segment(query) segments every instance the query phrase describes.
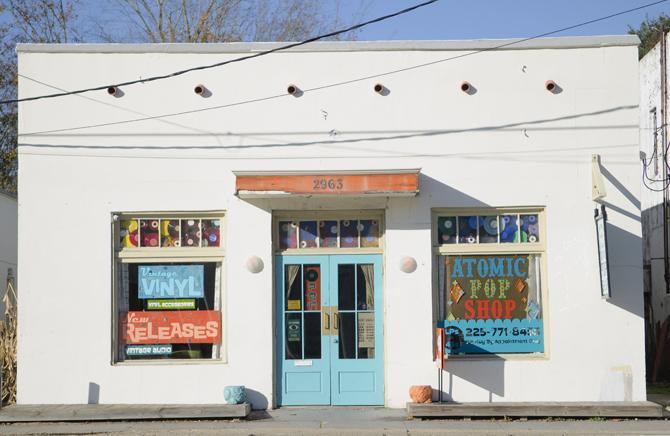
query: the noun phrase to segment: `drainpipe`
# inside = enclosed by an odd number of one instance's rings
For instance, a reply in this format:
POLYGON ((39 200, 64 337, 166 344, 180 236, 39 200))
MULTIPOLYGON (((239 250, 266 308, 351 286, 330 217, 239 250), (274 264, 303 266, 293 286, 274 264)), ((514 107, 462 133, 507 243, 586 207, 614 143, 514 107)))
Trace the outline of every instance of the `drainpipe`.
MULTIPOLYGON (((663 162, 663 181, 664 187, 667 183, 668 175, 667 158, 666 154, 668 137, 667 139, 667 105, 668 101, 667 84, 667 43, 664 29, 661 29, 662 34, 661 43, 661 72, 662 76, 661 87, 662 96, 661 103, 662 132, 663 162)), ((668 203, 669 202, 667 186, 663 191, 663 224, 664 246, 664 274, 666 293, 670 293, 670 270, 669 235, 668 203)))

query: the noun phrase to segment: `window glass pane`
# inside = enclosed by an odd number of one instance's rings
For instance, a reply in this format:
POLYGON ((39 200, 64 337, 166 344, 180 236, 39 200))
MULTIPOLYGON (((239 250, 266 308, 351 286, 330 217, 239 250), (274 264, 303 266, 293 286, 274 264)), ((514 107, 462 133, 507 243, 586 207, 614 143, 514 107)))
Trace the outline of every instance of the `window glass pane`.
POLYGON ((532 243, 539 242, 539 231, 538 214, 526 214, 524 215, 520 215, 521 235, 521 242, 528 242, 532 243))
POLYGON ((320 238, 319 243, 320 247, 324 248, 333 247, 337 247, 338 226, 338 222, 334 220, 327 220, 323 221, 319 221, 319 232, 320 238))
POLYGON ((288 221, 281 221, 278 223, 279 227, 279 243, 280 249, 293 249, 297 248, 297 223, 288 221))
POLYGON ((438 240, 438 244, 455 244, 457 241, 457 230, 456 217, 438 217, 437 226, 438 240))
POLYGON ((294 359, 302 359, 302 313, 286 313, 285 316, 286 321, 285 336, 285 350, 286 354, 285 359, 289 360, 294 359))
POLYGON ((358 338, 358 359, 369 358, 374 358, 375 344, 375 335, 374 312, 360 312, 357 314, 358 318, 357 336, 358 338))
POLYGON ((305 341, 304 354, 304 358, 307 359, 315 358, 316 359, 321 358, 321 312, 317 313, 305 313, 304 316, 305 326, 304 337, 305 341))
POLYGON ((200 225, 200 220, 196 219, 188 218, 190 219, 182 219, 181 221, 182 247, 199 247, 200 245, 201 232, 200 225))
POLYGON ((338 310, 354 310, 355 298, 355 279, 354 264, 343 264, 338 266, 338 310))
POLYGON ((320 310, 321 282, 320 269, 320 265, 305 265, 304 270, 304 310, 308 311, 311 310, 320 310))
POLYGON ((447 351, 452 354, 525 353, 544 352, 540 276, 541 257, 537 254, 489 254, 440 256, 440 265, 442 270, 439 275, 440 301, 444 306, 441 312, 445 314, 445 326, 451 334, 459 336, 451 338, 447 351))
POLYGON ((498 243, 498 216, 495 215, 491 216, 479 216, 479 243, 498 243))
POLYGON ((202 246, 205 247, 220 247, 221 243, 220 242, 221 238, 220 221, 219 219, 206 219, 202 221, 202 235, 203 239, 202 246))
POLYGON ((519 242, 518 233, 517 215, 501 215, 499 220, 500 224, 500 241, 504 243, 510 243, 519 242))
POLYGON ((119 234, 120 240, 119 240, 121 247, 125 248, 138 247, 138 220, 122 220, 120 223, 120 232, 119 234))
POLYGON ((302 275, 301 273, 302 265, 286 265, 284 274, 285 278, 284 290, 286 298, 285 299, 285 310, 292 311, 297 311, 302 310, 302 303, 301 299, 302 287, 302 275))
POLYGON ((301 221, 299 225, 300 227, 300 248, 315 248, 317 245, 316 239, 317 231, 317 221, 301 221))
POLYGON ((219 297, 219 280, 217 280, 221 264, 216 262, 153 262, 125 264, 121 267, 119 301, 119 360, 150 359, 175 359, 216 358, 221 342, 221 316, 218 305, 219 297))
POLYGON ((361 220, 359 225, 360 231, 361 243, 361 247, 379 247, 379 224, 377 220, 361 220))
POLYGON ((155 219, 140 219, 140 225, 141 247, 159 247, 159 220, 155 219))
POLYGON ((477 242, 477 216, 462 216, 458 217, 459 235, 459 243, 465 243, 471 244, 477 242))
POLYGON ((357 266, 357 283, 358 287, 357 294, 357 310, 374 310, 374 264, 362 264, 357 266))
POLYGON ((160 229, 161 247, 177 247, 181 245, 180 232, 180 224, 179 220, 175 219, 172 220, 168 219, 164 219, 160 221, 160 229))
POLYGON ((358 247, 358 220, 340 220, 340 247, 347 248, 351 248, 358 247))
POLYGON ((339 359, 356 359, 356 322, 355 313, 351 312, 345 313, 340 312, 338 315, 339 319, 338 337, 339 341, 339 359))

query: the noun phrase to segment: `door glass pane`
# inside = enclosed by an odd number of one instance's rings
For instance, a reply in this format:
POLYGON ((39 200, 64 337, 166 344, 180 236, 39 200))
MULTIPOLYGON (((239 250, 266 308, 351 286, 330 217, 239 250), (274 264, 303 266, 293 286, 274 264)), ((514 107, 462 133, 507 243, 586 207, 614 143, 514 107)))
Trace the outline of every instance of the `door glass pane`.
POLYGON ((312 313, 304 313, 304 319, 305 323, 304 334, 305 345, 304 350, 304 359, 317 359, 321 358, 321 316, 320 312, 314 312, 312 313))
POLYGON ((302 276, 300 273, 301 265, 286 265, 284 273, 285 277, 285 284, 284 288, 285 292, 285 310, 291 311, 296 310, 301 310, 302 308, 301 296, 302 290, 302 276))
POLYGON ((338 310, 354 310, 355 298, 355 285, 354 264, 338 265, 338 310))
POLYGON ((309 311, 313 310, 317 311, 320 310, 320 292, 321 288, 320 265, 304 265, 304 310, 309 311))
POLYGON ((357 296, 357 310, 374 310, 374 265, 370 264, 361 264, 357 266, 357 285, 358 289, 357 296))
POLYGON ((358 343, 358 358, 363 359, 367 358, 370 359, 374 358, 375 348, 375 339, 374 312, 358 312, 358 319, 357 333, 358 343))
POLYGON ((356 324, 355 313, 345 313, 339 312, 339 327, 338 331, 339 335, 339 359, 356 359, 356 324))
POLYGON ((285 338, 286 347, 285 348, 286 354, 285 359, 289 360, 294 359, 302 359, 302 313, 288 313, 284 315, 286 319, 285 338))

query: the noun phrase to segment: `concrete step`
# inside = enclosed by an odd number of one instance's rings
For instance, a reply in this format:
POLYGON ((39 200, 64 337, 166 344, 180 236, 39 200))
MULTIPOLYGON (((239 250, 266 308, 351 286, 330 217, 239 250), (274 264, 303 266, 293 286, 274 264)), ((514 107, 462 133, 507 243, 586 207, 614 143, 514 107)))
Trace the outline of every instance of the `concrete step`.
POLYGON ((131 405, 109 404, 83 405, 11 405, 0 409, 0 422, 8 423, 12 422, 99 421, 134 420, 183 419, 209 419, 232 418, 246 418, 252 409, 249 403, 242 404, 234 405, 223 404, 219 405, 131 405))
POLYGON ((425 404, 407 403, 407 417, 436 418, 459 417, 563 417, 584 418, 588 417, 651 418, 660 418, 664 416, 664 409, 661 405, 647 401, 641 402, 520 402, 463 403, 431 403, 425 404))

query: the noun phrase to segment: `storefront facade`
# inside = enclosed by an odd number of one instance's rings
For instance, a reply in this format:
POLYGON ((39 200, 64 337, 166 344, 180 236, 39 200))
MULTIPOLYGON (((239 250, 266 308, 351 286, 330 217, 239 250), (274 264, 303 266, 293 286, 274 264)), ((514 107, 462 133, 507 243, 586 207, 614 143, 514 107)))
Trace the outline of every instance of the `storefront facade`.
MULTIPOLYGON (((587 37, 538 40, 449 61, 450 57, 495 46, 505 41, 465 41, 324 43, 169 79, 79 95, 21 103, 19 165, 19 345, 18 402, 25 404, 66 403, 221 403, 225 385, 245 385, 254 408, 313 404, 405 406, 410 385, 436 385, 435 328, 442 324, 452 332, 445 368, 444 397, 456 401, 637 401, 645 398, 638 156, 637 37, 587 37), (606 188, 611 298, 602 298, 591 183, 593 154, 599 155, 606 188)), ((20 98, 119 82, 217 62, 275 46, 271 44, 196 45, 19 45, 20 98)))

